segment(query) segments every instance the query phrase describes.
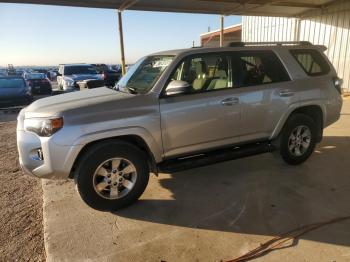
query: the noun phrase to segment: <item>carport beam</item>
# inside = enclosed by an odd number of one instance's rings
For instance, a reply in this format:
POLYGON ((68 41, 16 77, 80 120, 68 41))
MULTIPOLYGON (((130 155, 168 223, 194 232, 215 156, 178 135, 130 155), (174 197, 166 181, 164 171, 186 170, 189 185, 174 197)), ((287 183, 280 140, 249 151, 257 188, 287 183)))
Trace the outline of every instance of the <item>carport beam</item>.
POLYGON ((224 17, 222 14, 220 17, 220 47, 223 47, 224 43, 224 17))
POLYGON ((123 30, 122 21, 122 11, 119 10, 117 11, 118 15, 118 21, 119 33, 120 43, 121 57, 122 75, 125 75, 126 71, 125 57, 124 48, 123 30))

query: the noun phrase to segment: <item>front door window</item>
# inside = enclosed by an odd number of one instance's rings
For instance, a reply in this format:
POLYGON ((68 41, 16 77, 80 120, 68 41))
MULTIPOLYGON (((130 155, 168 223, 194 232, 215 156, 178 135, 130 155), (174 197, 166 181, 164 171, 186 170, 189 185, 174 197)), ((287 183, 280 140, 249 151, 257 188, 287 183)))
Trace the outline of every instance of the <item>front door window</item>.
POLYGON ((226 56, 219 54, 204 54, 190 57, 179 64, 171 77, 171 80, 180 80, 188 82, 191 85, 193 93, 220 89, 230 88, 229 81, 228 82, 229 76, 228 64, 226 56))

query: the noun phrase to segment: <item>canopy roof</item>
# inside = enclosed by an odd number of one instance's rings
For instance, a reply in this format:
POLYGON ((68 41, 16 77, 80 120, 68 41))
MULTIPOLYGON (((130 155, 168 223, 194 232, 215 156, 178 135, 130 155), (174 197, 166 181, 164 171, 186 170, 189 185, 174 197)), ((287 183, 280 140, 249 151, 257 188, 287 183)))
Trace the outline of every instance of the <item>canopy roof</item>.
POLYGON ((4 0, 6 1, 0 0, 0 2, 23 3, 33 4, 56 5, 83 7, 105 8, 125 10, 127 9, 132 10, 153 11, 174 12, 197 13, 213 14, 234 15, 248 15, 271 16, 279 16, 296 17, 308 11, 316 9, 323 9, 337 0, 4 0))

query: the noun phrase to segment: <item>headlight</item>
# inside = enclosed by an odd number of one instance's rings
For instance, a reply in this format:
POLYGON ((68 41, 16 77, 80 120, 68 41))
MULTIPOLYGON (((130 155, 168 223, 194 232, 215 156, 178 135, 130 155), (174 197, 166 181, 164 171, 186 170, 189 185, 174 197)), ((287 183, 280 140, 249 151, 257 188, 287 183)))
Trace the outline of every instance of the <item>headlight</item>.
POLYGON ((70 79, 64 79, 63 81, 63 85, 67 87, 74 87, 74 81, 70 79))
POLYGON ((62 128, 63 126, 63 119, 64 118, 61 117, 57 118, 35 118, 25 119, 24 122, 24 127, 25 131, 32 132, 33 132, 40 136, 44 137, 48 137, 52 135, 62 128))
POLYGON ((25 94, 28 95, 32 95, 31 90, 31 89, 29 86, 27 89, 26 87, 25 94))

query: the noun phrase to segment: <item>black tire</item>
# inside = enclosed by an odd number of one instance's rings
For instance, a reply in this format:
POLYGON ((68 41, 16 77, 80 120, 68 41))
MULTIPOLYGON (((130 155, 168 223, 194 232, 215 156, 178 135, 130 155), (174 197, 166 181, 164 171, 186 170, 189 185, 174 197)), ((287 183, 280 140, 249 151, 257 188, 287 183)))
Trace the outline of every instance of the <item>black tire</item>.
POLYGON ((282 131, 278 140, 279 148, 279 152, 282 158, 287 164, 294 165, 298 165, 306 161, 310 157, 313 152, 315 148, 317 137, 317 126, 312 118, 304 114, 298 114, 294 114, 290 116, 285 125, 282 131), (296 128, 301 126, 305 126, 310 130, 311 136, 310 142, 308 147, 300 156, 296 156, 289 148, 289 140, 292 133, 296 128))
POLYGON ((145 153, 135 146, 129 143, 121 141, 105 141, 91 147, 83 156, 79 162, 75 177, 75 181, 77 189, 81 197, 86 204, 95 209, 105 211, 114 211, 130 205, 136 201, 137 201, 144 191, 148 183, 149 177, 149 169, 145 153), (136 169, 137 174, 137 178, 133 187, 129 192, 129 193, 122 197, 117 199, 106 199, 99 195, 94 188, 94 174, 98 167, 107 160, 112 158, 122 158, 126 159, 132 163, 136 169))

